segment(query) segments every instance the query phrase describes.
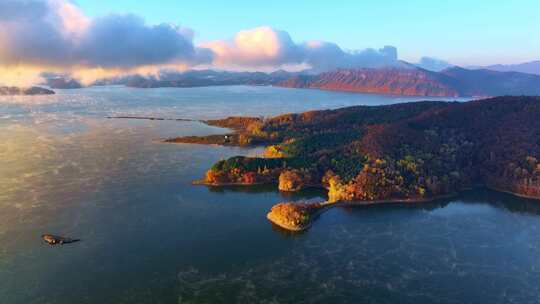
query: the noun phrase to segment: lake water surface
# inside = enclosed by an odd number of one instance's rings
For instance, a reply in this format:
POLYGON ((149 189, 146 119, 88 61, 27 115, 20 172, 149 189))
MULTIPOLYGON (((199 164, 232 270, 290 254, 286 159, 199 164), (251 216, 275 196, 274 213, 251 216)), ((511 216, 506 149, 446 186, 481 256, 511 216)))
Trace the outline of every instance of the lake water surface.
POLYGON ((540 303, 540 203, 488 191, 472 191, 454 199, 427 204, 392 205, 334 209, 326 213, 306 233, 290 234, 272 226, 264 217, 272 205, 283 200, 324 200, 325 192, 309 191, 286 197, 270 187, 214 189, 190 184, 217 160, 235 155, 257 155, 261 149, 254 149, 162 143, 158 140, 171 136, 217 134, 227 130, 192 122, 106 119, 118 115, 203 119, 237 115, 265 116, 316 109, 335 108, 359 104, 377 105, 426 99, 262 87, 231 86, 187 89, 136 89, 120 87, 99 87, 59 92, 55 96, 0 97, 0 303, 371 303, 540 303), (44 232, 81 238, 82 242, 51 248, 39 239, 44 232))

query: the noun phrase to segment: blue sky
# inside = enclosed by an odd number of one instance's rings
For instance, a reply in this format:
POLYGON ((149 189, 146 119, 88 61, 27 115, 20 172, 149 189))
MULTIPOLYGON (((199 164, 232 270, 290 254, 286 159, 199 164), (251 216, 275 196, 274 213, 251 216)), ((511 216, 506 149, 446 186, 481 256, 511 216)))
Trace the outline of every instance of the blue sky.
POLYGON ((232 37, 238 31, 264 25, 287 31, 294 41, 318 40, 331 41, 346 49, 378 48, 388 44, 398 48, 400 58, 413 61, 422 56, 433 56, 461 65, 474 64, 510 63, 540 59, 540 0, 505 1, 501 0, 481 1, 332 1, 266 1, 261 4, 257 1, 185 1, 165 0, 155 1, 133 0, 75 0, 84 13, 92 17, 96 17, 114 13, 132 13, 143 17, 150 25, 164 22, 178 23, 194 30, 196 43, 232 37))

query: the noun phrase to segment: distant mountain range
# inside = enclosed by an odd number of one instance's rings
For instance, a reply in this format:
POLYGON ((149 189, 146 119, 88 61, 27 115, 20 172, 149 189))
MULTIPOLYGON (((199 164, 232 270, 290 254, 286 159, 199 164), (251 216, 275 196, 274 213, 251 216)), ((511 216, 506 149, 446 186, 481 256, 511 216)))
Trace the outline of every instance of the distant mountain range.
MULTIPOLYGON (((410 64, 404 64, 397 67, 375 68, 342 69, 316 74, 312 71, 290 72, 282 70, 270 73, 256 72, 238 72, 207 70, 192 70, 184 72, 163 72, 157 77, 145 77, 136 75, 99 80, 93 85, 123 85, 139 88, 177 87, 192 87, 230 85, 268 85, 295 88, 303 88, 372 93, 391 94, 413 96, 448 96, 452 97, 465 96, 533 95, 540 95, 540 75, 536 75, 517 72, 502 72, 483 69, 466 69, 454 66, 438 72, 426 70, 410 64)), ((55 79, 46 81, 49 87, 63 89, 81 87, 75 80, 55 79)))
MULTIPOLYGON (((91 85, 97 86, 104 85, 123 85, 131 87, 144 88, 173 87, 192 87, 207 86, 230 85, 274 85, 298 74, 297 73, 280 70, 271 73, 257 72, 238 72, 207 70, 190 70, 185 72, 161 72, 158 77, 152 76, 131 75, 102 79, 95 82, 91 85)), ((82 87, 80 83, 73 79, 63 78, 56 75, 54 77, 46 78, 44 84, 54 89, 74 89, 82 87)))
POLYGON ((170 73, 160 75, 159 79, 152 78, 134 77, 122 84, 132 87, 146 88, 167 87, 191 87, 208 86, 231 85, 274 85, 297 74, 280 70, 272 73, 254 72, 236 72, 205 70, 193 70, 182 73, 170 73))
POLYGON ((369 93, 376 93, 402 95, 435 96, 459 96, 458 91, 449 84, 449 77, 439 73, 433 72, 418 68, 389 68, 379 69, 364 68, 360 69, 342 69, 334 71, 322 73, 317 75, 297 75, 277 84, 280 86, 294 88, 308 88, 330 90, 369 93))
POLYGON ((73 79, 67 79, 63 77, 55 77, 53 78, 47 78, 45 84, 54 89, 76 89, 81 88, 83 87, 81 83, 73 79))
POLYGON ((534 61, 517 64, 511 64, 505 65, 501 64, 486 66, 480 67, 482 66, 473 66, 468 68, 475 69, 486 69, 495 71, 506 72, 516 72, 527 73, 531 74, 540 75, 540 60, 534 61))

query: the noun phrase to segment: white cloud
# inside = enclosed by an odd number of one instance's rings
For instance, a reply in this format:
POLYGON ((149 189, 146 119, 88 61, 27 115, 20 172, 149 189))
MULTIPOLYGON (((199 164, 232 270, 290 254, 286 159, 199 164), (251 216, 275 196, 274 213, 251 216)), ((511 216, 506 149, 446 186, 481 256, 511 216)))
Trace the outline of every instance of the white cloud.
POLYGON ((441 71, 445 69, 453 66, 453 65, 443 60, 431 57, 422 57, 418 63, 415 65, 417 66, 427 70, 436 71, 441 71))
POLYGON ((273 66, 301 63, 303 58, 302 49, 294 43, 287 32, 273 29, 269 27, 260 27, 238 32, 232 40, 219 40, 200 45, 213 51, 215 55, 214 63, 218 65, 243 66, 250 67, 273 66))
POLYGON ((197 46, 193 44, 194 30, 172 24, 147 25, 141 17, 133 15, 111 15, 95 18, 88 17, 71 0, 0 0, 0 71, 17 71, 0 75, 0 82, 8 84, 11 79, 19 85, 23 79, 35 80, 40 72, 68 73, 87 83, 99 77, 131 73, 157 73, 161 68, 176 69, 185 69, 196 66, 259 70, 271 70, 279 68, 313 68, 314 72, 338 68, 349 68, 391 66, 399 64, 396 47, 388 46, 381 49, 369 49, 347 52, 334 43, 321 41, 295 42, 287 32, 269 27, 259 27, 238 32, 232 39, 212 41, 197 46))
POLYGON ((132 15, 113 15, 92 19, 85 16, 78 7, 68 0, 1 0, 0 5, 0 67, 16 66, 20 70, 26 68, 33 71, 37 66, 45 70, 76 69, 80 70, 101 68, 108 69, 130 69, 153 65, 165 65, 176 64, 188 66, 212 62, 213 55, 210 51, 197 48, 192 43, 193 34, 192 30, 169 24, 149 26, 139 17, 132 15))
POLYGON ((219 40, 203 44, 202 47, 211 49, 215 54, 214 64, 227 67, 235 66, 248 67, 277 67, 295 64, 305 64, 319 70, 324 70, 338 68, 374 67, 393 65, 397 64, 397 51, 395 47, 387 46, 380 50, 370 49, 358 51, 344 51, 337 45, 333 43, 320 41, 312 41, 300 44, 294 42, 287 32, 267 27, 259 27, 238 32, 232 40, 219 40))
POLYGON ((312 41, 304 44, 305 54, 305 61, 316 70, 328 70, 338 68, 357 68, 364 67, 373 68, 387 66, 394 66, 399 64, 397 54, 397 49, 392 46, 385 46, 384 48, 377 50, 369 48, 369 49, 354 51, 343 51, 338 45, 328 42, 312 41))

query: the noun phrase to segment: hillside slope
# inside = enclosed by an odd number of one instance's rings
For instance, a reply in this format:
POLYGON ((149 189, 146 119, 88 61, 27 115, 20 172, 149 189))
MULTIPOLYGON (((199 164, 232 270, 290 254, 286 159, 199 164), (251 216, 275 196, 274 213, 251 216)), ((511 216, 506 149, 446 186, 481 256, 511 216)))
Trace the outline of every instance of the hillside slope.
POLYGON ((459 92, 448 84, 452 82, 448 77, 442 74, 421 69, 408 68, 404 69, 389 68, 387 69, 357 69, 351 70, 345 69, 328 72, 317 75, 300 75, 279 83, 280 86, 298 88, 313 88, 330 90, 347 91, 369 93, 378 93, 400 95, 423 96, 460 96, 459 92))
POLYGON ((420 96, 488 96, 511 95, 540 95, 540 76, 514 72, 500 72, 485 70, 470 70, 457 67, 453 67, 439 72, 428 71, 420 68, 346 69, 323 73, 318 75, 297 75, 279 83, 278 86, 297 88, 310 88, 357 92, 420 96))
POLYGON ((536 60, 538 61, 533 61, 516 64, 499 64, 481 67, 475 67, 479 69, 484 69, 503 72, 516 72, 533 74, 540 75, 540 60, 536 60))

